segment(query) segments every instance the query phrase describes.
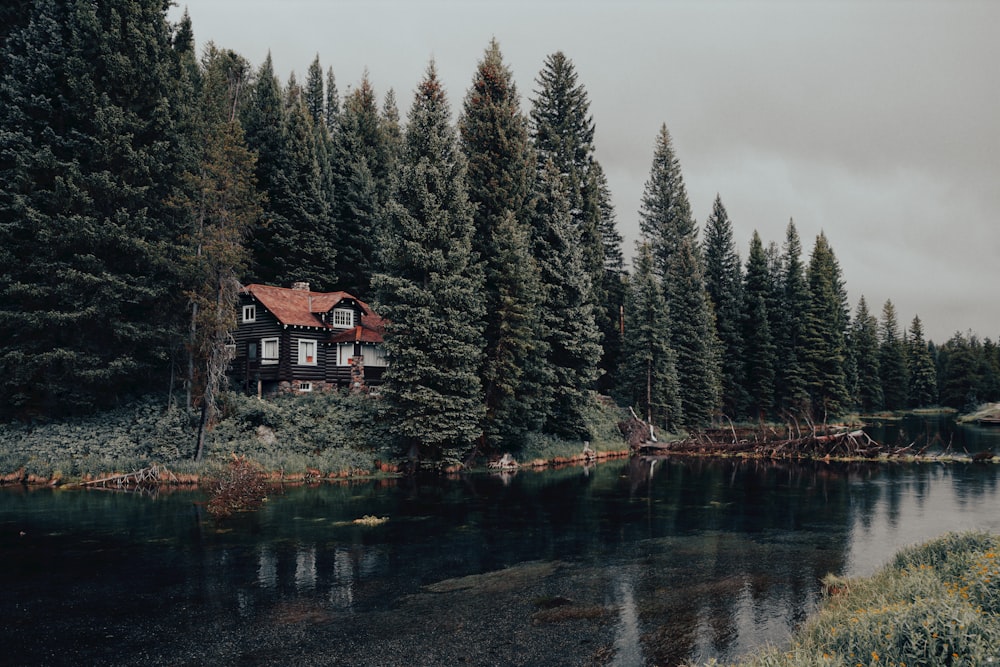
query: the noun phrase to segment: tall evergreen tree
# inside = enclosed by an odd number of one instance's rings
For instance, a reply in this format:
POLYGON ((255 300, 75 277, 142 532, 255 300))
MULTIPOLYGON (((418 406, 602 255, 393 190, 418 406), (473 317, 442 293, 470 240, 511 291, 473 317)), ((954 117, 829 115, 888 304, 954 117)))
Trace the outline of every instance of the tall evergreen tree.
POLYGON ((340 99, 335 77, 332 67, 329 67, 326 74, 324 113, 324 122, 331 137, 335 137, 338 131, 340 108, 340 99))
POLYGON ((677 160, 674 156, 669 134, 664 124, 658 134, 649 178, 645 184, 640 213, 640 227, 651 248, 655 270, 661 279, 671 315, 671 345, 677 356, 677 370, 685 425, 695 427, 707 425, 719 404, 721 361, 719 344, 710 300, 704 285, 704 273, 697 248, 696 229, 677 160))
POLYGON ((745 387, 745 362, 743 328, 743 298, 741 265, 733 236, 732 224, 718 194, 713 205, 713 210, 706 223, 704 237, 705 286, 713 307, 717 333, 721 348, 722 362, 721 371, 722 409, 725 414, 734 417, 744 416, 749 396, 745 387))
POLYGON ((679 161, 674 153, 671 137, 664 123, 657 137, 649 180, 645 183, 640 214, 640 228, 644 237, 649 239, 654 256, 655 268, 660 276, 665 276, 667 264, 684 239, 696 242, 697 229, 685 188, 679 161))
POLYGON ((976 335, 957 332, 939 350, 939 358, 941 365, 938 384, 941 404, 965 412, 971 412, 977 409, 984 397, 984 382, 982 358, 982 345, 976 335))
POLYGON ((538 374, 547 385, 539 388, 538 393, 552 397, 547 410, 544 428, 547 432, 567 438, 590 438, 585 415, 592 398, 593 384, 597 378, 597 366, 600 355, 599 330, 595 324, 589 273, 583 260, 578 228, 573 225, 564 180, 555 164, 550 160, 536 181, 535 209, 532 224, 533 253, 540 269, 544 297, 540 311, 542 338, 546 345, 546 368, 538 374))
POLYGON ((909 383, 908 399, 910 407, 927 407, 937 403, 937 375, 934 363, 927 345, 924 339, 922 323, 918 315, 913 318, 909 332, 906 357, 909 383))
POLYGON ((208 46, 204 60, 205 74, 201 97, 202 120, 197 138, 202 150, 201 164, 194 172, 186 174, 187 194, 180 202, 192 220, 191 242, 184 259, 188 273, 186 294, 191 308, 189 347, 191 373, 189 379, 196 403, 201 407, 196 458, 202 458, 206 432, 215 421, 217 398, 223 387, 230 354, 231 332, 236 328, 239 279, 249 258, 243 242, 261 215, 260 199, 254 184, 254 154, 246 148, 236 111, 250 65, 237 55, 208 46))
POLYGON ((622 318, 626 291, 624 256, 622 248, 623 239, 617 227, 617 218, 612 202, 611 191, 600 163, 594 162, 594 172, 598 190, 599 209, 601 214, 599 224, 603 246, 604 266, 603 281, 599 296, 598 308, 604 310, 596 318, 601 334, 602 356, 599 366, 600 370, 597 387, 601 393, 608 394, 618 385, 618 374, 623 352, 622 318))
POLYGON ((648 244, 642 243, 636 260, 634 275, 630 278, 626 292, 625 319, 625 344, 620 390, 625 401, 637 407, 648 423, 676 432, 684 424, 676 366, 676 356, 670 344, 670 319, 667 302, 663 294, 661 284, 653 269, 653 255, 648 244))
POLYGON ((666 268, 669 279, 663 283, 671 315, 671 345, 676 355, 679 387, 684 424, 695 428, 708 426, 720 405, 721 395, 720 377, 721 373, 720 346, 716 333, 710 300, 705 290, 698 253, 689 237, 682 237, 666 268))
POLYGON ((411 463, 429 459, 445 465, 458 463, 479 436, 484 409, 479 375, 483 345, 483 277, 472 252, 473 218, 466 190, 466 164, 450 122, 449 106, 432 62, 416 93, 409 115, 398 185, 388 206, 384 272, 376 275, 379 313, 388 320, 384 343, 393 362, 386 371, 382 394, 399 436, 404 440, 411 463))
POLYGON ((479 64, 471 87, 466 96, 459 124, 463 150, 468 161, 469 200, 475 205, 473 249, 482 260, 486 277, 485 288, 486 316, 484 365, 482 371, 486 409, 485 435, 490 446, 515 444, 526 429, 524 417, 529 411, 524 402, 532 394, 522 390, 523 369, 532 363, 527 357, 540 349, 532 343, 539 337, 536 326, 540 295, 539 277, 530 246, 529 196, 535 161, 528 140, 527 121, 521 112, 519 99, 510 69, 504 64, 498 43, 492 40, 479 64))
POLYGON ((337 235, 338 260, 336 272, 341 288, 363 297, 369 292, 372 275, 377 270, 378 252, 382 231, 380 223, 382 210, 386 202, 386 193, 391 190, 391 177, 394 162, 387 143, 384 125, 378 110, 377 99, 366 72, 360 85, 346 97, 339 119, 339 130, 334 154, 337 219, 340 226, 337 235))
POLYGON ((7 34, 0 84, 0 328, 0 415, 83 411, 119 399, 123 393, 147 388, 155 381, 165 388, 168 351, 180 325, 180 277, 176 263, 182 220, 165 204, 179 187, 181 154, 187 144, 178 133, 180 106, 173 103, 181 73, 163 3, 155 0, 111 0, 101 3, 35 2, 29 22, 7 34))
POLYGON ((751 242, 744 282, 744 344, 746 389, 748 393, 748 414, 758 419, 766 419, 774 406, 776 351, 771 326, 771 309, 774 303, 775 289, 764 248, 759 235, 755 229, 751 242))
POLYGON ((846 317, 840 295, 840 272, 834 253, 822 231, 816 240, 806 275, 809 293, 809 297, 801 348, 801 358, 805 371, 811 409, 817 420, 842 414, 848 406, 850 400, 844 367, 847 353, 845 334, 846 317))
POLYGON ((600 385, 604 390, 611 386, 620 348, 620 312, 622 301, 621 273, 607 270, 616 262, 616 255, 621 255, 620 238, 616 238, 614 213, 603 172, 594 155, 595 124, 591 115, 588 96, 578 77, 573 63, 560 51, 547 57, 536 80, 537 86, 530 113, 530 130, 537 156, 539 172, 543 172, 548 161, 552 161, 564 180, 572 223, 577 229, 582 260, 589 275, 591 290, 589 297, 593 305, 595 321, 601 333, 601 353, 600 367, 609 376, 601 379, 600 385))
POLYGON ((801 256, 801 245, 794 222, 790 220, 786 230, 786 239, 781 253, 780 311, 780 320, 775 330, 778 359, 777 408, 796 417, 809 409, 806 371, 802 355, 802 348, 810 297, 801 256))
POLYGON ((900 410, 906 407, 907 403, 908 382, 906 365, 904 344, 901 338, 895 309, 891 300, 887 300, 883 307, 880 325, 880 351, 879 356, 880 370, 885 408, 889 410, 900 410))
POLYGON ((880 348, 878 324, 877 318, 869 312, 865 299, 863 295, 859 300, 852 328, 852 341, 856 363, 857 379, 855 402, 863 413, 871 414, 882 409, 884 403, 880 367, 880 348))
POLYGON ((326 128, 326 108, 327 100, 324 87, 324 77, 318 53, 308 68, 306 83, 302 92, 304 105, 312 119, 313 126, 326 128))

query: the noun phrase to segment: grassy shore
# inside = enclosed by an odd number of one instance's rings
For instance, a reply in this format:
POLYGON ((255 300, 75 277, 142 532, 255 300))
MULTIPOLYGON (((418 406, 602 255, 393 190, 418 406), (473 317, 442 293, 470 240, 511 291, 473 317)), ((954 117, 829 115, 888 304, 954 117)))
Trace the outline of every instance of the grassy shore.
MULTIPOLYGON (((264 400, 231 393, 224 398, 221 421, 209 432, 205 461, 194 462, 197 415, 180 407, 169 407, 166 396, 153 396, 87 418, 31 424, 0 424, 0 481, 38 484, 79 482, 142 469, 154 464, 167 467, 179 480, 195 482, 199 477, 216 475, 234 454, 254 461, 274 476, 289 479, 312 477, 321 478, 392 474, 399 454, 390 427, 381 416, 379 400, 364 395, 318 394, 274 397, 264 400)), ((510 452, 523 464, 548 465, 578 458, 583 450, 581 441, 567 441, 540 434, 531 434, 519 451, 510 452)), ((594 437, 589 446, 602 456, 627 449, 617 428, 621 410, 610 404, 595 400, 589 419, 594 437)))
POLYGON ((746 667, 779 667, 885 665, 892 666, 941 665, 983 665, 1000 663, 1000 539, 988 533, 953 533, 900 552, 890 564, 870 578, 846 579, 828 576, 824 582, 828 594, 819 612, 796 633, 789 648, 763 651, 742 664, 746 667))

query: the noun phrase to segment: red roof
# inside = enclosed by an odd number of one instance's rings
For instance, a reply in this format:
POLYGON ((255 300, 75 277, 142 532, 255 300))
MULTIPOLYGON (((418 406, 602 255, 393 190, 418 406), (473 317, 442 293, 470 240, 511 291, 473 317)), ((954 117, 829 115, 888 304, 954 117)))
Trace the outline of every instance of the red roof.
POLYGON ((383 341, 384 322, 369 306, 349 293, 343 291, 331 292, 314 292, 309 290, 285 288, 259 284, 251 284, 243 287, 242 291, 257 300, 284 325, 325 329, 334 332, 329 342, 343 342, 354 341, 378 343, 383 341), (323 322, 320 316, 345 301, 352 301, 358 304, 362 311, 361 326, 347 329, 332 326, 323 322))

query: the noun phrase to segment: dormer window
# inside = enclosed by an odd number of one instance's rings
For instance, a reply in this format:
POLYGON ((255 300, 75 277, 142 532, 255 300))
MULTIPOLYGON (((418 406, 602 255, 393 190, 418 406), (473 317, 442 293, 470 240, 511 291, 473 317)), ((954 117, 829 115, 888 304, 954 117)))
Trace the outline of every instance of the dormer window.
POLYGON ((255 305, 244 305, 242 311, 242 322, 246 323, 250 323, 255 322, 256 318, 256 309, 255 305))
POLYGON ((352 309, 342 308, 337 308, 332 311, 332 326, 340 328, 349 328, 355 326, 354 317, 354 312, 352 309))

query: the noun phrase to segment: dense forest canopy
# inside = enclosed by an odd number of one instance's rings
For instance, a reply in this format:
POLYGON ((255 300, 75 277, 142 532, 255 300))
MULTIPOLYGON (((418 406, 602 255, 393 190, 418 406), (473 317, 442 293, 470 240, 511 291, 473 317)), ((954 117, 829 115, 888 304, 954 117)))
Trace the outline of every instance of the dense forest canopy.
POLYGON ((1000 345, 968 331, 941 343, 925 340, 919 316, 902 328, 891 300, 879 310, 862 299, 852 308, 834 249, 835 229, 819 234, 807 255, 793 220, 780 244, 754 236, 743 261, 721 193, 702 225, 694 217, 668 126, 650 129, 651 167, 640 210, 642 235, 628 271, 606 177, 594 149, 596 127, 586 89, 567 54, 555 51, 540 66, 531 98, 523 102, 496 40, 487 45, 462 99, 450 101, 431 63, 403 117, 391 89, 380 96, 367 73, 341 97, 332 68, 304 62, 305 79, 278 80, 269 58, 256 66, 218 44, 195 53, 192 21, 168 22, 163 0, 115 0, 99 3, 37 0, 0 33, 0 413, 5 419, 80 414, 146 391, 185 387, 188 407, 211 405, 220 390, 227 332, 235 326, 234 285, 256 282, 284 285, 303 279, 319 289, 345 289, 370 302, 390 323, 385 343, 393 361, 382 399, 411 455, 453 462, 474 448, 513 448, 532 431, 587 440, 586 409, 596 391, 612 397, 667 429, 697 429, 720 419, 825 419, 849 413, 941 405, 962 409, 1000 398, 1000 345))

